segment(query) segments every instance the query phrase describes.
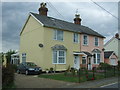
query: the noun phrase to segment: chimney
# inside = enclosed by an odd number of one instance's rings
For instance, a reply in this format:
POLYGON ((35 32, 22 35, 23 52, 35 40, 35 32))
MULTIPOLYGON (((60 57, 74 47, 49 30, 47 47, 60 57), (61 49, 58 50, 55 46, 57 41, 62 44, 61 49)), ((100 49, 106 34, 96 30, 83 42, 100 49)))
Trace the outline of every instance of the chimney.
POLYGON ((115 38, 119 39, 119 34, 117 32, 115 35, 115 38))
POLYGON ((40 8, 38 10, 40 15, 44 15, 47 16, 48 7, 47 9, 46 6, 46 2, 45 4, 44 2, 40 4, 40 8))
POLYGON ((74 23, 80 25, 81 25, 81 19, 79 14, 75 14, 74 23))

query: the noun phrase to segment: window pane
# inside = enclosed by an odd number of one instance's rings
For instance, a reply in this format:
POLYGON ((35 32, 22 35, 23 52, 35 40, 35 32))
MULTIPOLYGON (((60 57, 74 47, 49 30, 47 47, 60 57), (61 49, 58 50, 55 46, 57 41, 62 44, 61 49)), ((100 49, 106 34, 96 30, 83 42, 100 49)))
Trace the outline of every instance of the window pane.
POLYGON ((59 56, 64 56, 64 51, 59 51, 59 56))
POLYGON ((63 57, 59 57, 58 59, 58 63, 64 63, 64 59, 66 58, 63 57))
POLYGON ((97 54, 97 63, 100 63, 100 54, 97 54))
POLYGON ((95 46, 98 46, 98 37, 95 37, 95 46))
POLYGON ((94 62, 96 65, 96 54, 94 54, 94 62))
POLYGON ((84 57, 82 57, 82 64, 86 64, 86 58, 84 57))
POLYGON ((74 42, 78 42, 78 34, 76 33, 74 33, 74 42))
POLYGON ((53 63, 57 63, 57 51, 53 51, 53 63))
POLYGON ((87 45, 88 43, 88 38, 85 34, 83 38, 84 40, 83 39, 84 45, 87 45))
POLYGON ((54 38, 56 41, 57 37, 56 39, 57 36, 57 32, 56 34, 57 30, 54 30, 54 38))
POLYGON ((63 40, 63 31, 57 30, 57 40, 63 40))

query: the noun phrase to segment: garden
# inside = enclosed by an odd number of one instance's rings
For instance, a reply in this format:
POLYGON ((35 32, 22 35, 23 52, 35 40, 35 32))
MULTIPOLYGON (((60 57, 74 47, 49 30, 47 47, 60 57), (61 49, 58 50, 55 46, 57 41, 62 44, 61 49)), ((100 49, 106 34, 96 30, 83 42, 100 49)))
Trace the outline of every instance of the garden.
POLYGON ((101 63, 98 68, 94 68, 91 70, 87 70, 86 68, 82 68, 78 70, 74 69, 75 68, 70 68, 70 65, 65 72, 59 73, 55 73, 51 71, 47 74, 42 74, 37 77, 46 78, 47 78, 51 79, 64 81, 69 82, 81 83, 82 82, 95 80, 111 77, 117 77, 119 73, 118 70, 119 72, 118 68, 119 70, 118 66, 111 66, 107 64, 103 63, 101 63))

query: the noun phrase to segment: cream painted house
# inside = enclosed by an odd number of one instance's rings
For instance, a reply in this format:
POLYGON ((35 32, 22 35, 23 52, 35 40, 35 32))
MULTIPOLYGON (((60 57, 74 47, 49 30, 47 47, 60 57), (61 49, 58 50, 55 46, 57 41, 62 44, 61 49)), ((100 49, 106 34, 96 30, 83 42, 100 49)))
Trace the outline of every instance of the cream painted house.
MULTIPOLYGON (((47 69, 46 68, 50 69, 51 67, 55 69, 57 71, 65 70, 67 69, 69 65, 74 68, 78 69, 81 67, 82 63, 83 60, 84 64, 88 65, 88 56, 91 63, 92 64, 95 60, 94 67, 96 64, 96 66, 101 62, 103 62, 104 54, 102 50, 103 48, 103 42, 104 36, 103 36, 89 28, 85 26, 81 25, 81 20, 78 13, 75 16, 74 23, 72 23, 57 19, 50 17, 47 16, 47 12, 48 10, 43 2, 42 4, 41 2, 41 6, 39 9, 39 14, 33 13, 29 13, 29 15, 20 34, 20 62, 33 62, 42 67, 43 70, 47 69), (85 50, 85 47, 89 48, 87 49, 89 50, 85 50), (93 62, 93 58, 94 56, 94 60, 93 62), (91 42, 92 39, 92 44, 91 42)), ((91 64, 91 66, 92 69, 92 65, 91 64)))
POLYGON ((114 37, 113 37, 104 45, 105 51, 114 51, 114 52, 118 57, 119 61, 120 59, 120 50, 119 52, 120 46, 120 40, 118 32, 114 37))

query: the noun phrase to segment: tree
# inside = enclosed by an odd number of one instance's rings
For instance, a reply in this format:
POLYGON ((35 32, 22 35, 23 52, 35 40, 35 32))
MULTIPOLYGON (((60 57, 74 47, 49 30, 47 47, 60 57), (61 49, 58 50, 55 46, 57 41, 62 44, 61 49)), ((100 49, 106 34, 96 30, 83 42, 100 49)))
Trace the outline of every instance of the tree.
POLYGON ((11 59, 11 55, 16 53, 15 50, 9 50, 6 54, 7 64, 10 64, 11 59))

